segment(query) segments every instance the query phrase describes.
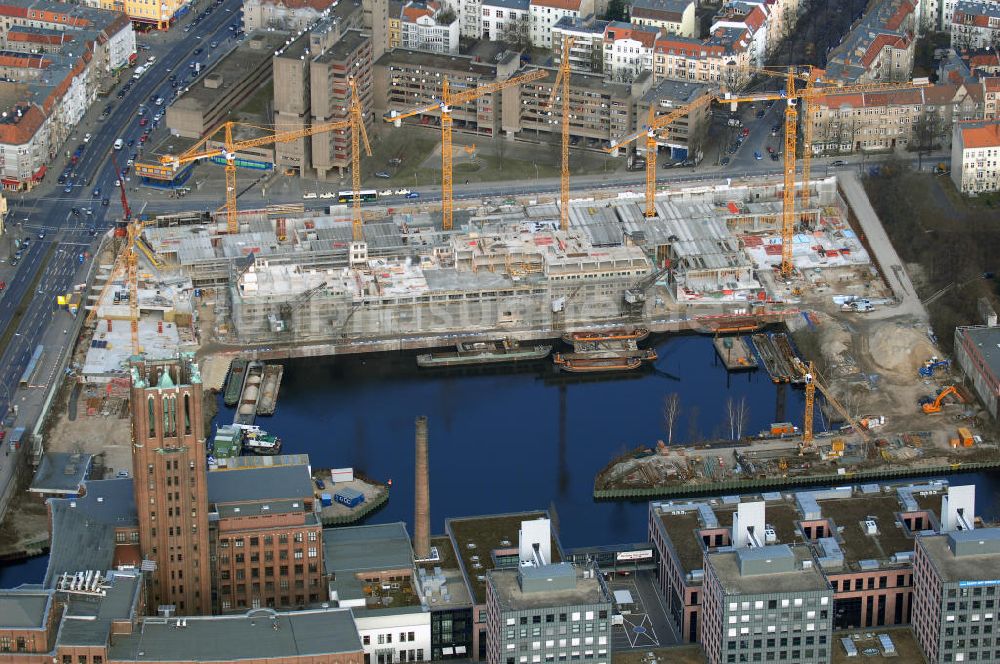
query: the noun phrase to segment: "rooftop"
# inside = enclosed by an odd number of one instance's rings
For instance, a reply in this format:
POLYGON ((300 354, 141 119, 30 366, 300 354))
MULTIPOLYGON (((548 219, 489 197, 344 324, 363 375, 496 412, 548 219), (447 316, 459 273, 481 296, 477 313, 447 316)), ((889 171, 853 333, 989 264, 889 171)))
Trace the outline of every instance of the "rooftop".
MULTIPOLYGON (((484 604, 486 596, 486 572, 497 567, 497 555, 513 556, 513 561, 501 560, 501 565, 517 566, 519 532, 522 521, 548 517, 544 511, 509 514, 455 518, 446 520, 446 529, 459 556, 461 568, 474 603, 484 604)), ((557 537, 552 533, 552 563, 561 562, 561 551, 557 537)))
POLYGON ((708 563, 727 595, 747 595, 820 591, 828 591, 828 586, 825 576, 813 562, 812 554, 809 548, 801 545, 795 546, 778 545, 761 547, 757 549, 745 549, 714 552, 707 555, 708 563), (768 567, 770 555, 782 560, 789 555, 793 556, 789 571, 753 573, 741 573, 741 564, 746 565, 745 559, 749 557, 755 558, 760 567, 768 567))
POLYGON ((80 488, 89 472, 93 457, 89 454, 49 452, 44 455, 28 491, 39 493, 48 494, 60 493, 65 494, 75 494, 79 492, 80 488))
POLYGON ((959 583, 969 581, 988 581, 1000 584, 1000 553, 996 544, 1000 537, 1000 528, 984 528, 970 531, 924 536, 919 537, 918 541, 944 583, 959 583), (968 543, 974 550, 981 541, 988 545, 983 547, 988 551, 980 554, 974 553, 955 555, 953 550, 956 540, 962 543, 968 543))
POLYGON ((956 329, 956 334, 966 338, 973 344, 981 356, 983 361, 995 378, 1000 376, 1000 327, 974 326, 976 327, 960 327, 956 329))
POLYGON ((969 125, 960 125, 960 129, 962 138, 962 144, 965 149, 992 148, 1000 147, 1000 123, 993 122, 991 123, 977 123, 969 125))
POLYGON ((65 617, 59 629, 59 644, 68 647, 103 647, 109 642, 113 621, 130 619, 138 609, 142 577, 139 571, 114 571, 109 573, 106 582, 102 584, 103 596, 70 595, 65 617))
POLYGON ((107 652, 111 661, 231 661, 247 660, 258 661, 270 658, 316 657, 341 653, 362 653, 361 643, 351 611, 347 609, 325 609, 281 613, 268 609, 255 609, 244 615, 184 618, 184 627, 177 627, 177 619, 147 618, 133 634, 117 637, 107 652))
POLYGON ((324 530, 324 563, 329 573, 376 571, 399 569, 407 569, 413 567, 413 554, 409 536, 404 522, 348 527, 329 528, 324 530))
POLYGON ((897 521, 896 515, 900 510, 899 500, 893 495, 872 495, 854 496, 849 498, 818 501, 824 517, 833 519, 837 527, 842 529, 840 533, 845 561, 848 565, 863 560, 873 560, 886 561, 896 553, 913 551, 914 543, 897 521), (870 519, 877 523, 877 534, 867 534, 864 522, 870 519))
POLYGON ((612 598, 599 578, 600 574, 594 574, 590 568, 579 568, 567 563, 560 564, 516 569, 491 570, 487 575, 501 609, 505 611, 517 611, 551 607, 578 606, 600 604, 610 604, 612 598), (565 573, 572 575, 573 579, 566 579, 573 586, 524 592, 519 578, 520 574, 542 578, 548 575, 560 576, 565 573))
POLYGON ((208 473, 208 499, 210 503, 244 503, 262 501, 274 501, 286 499, 310 499, 313 495, 313 485, 308 465, 281 465, 279 466, 251 467, 212 471, 208 473))
POLYGON ((29 589, 13 589, 9 590, 0 590, 0 629, 44 629, 52 598, 51 591, 29 589))

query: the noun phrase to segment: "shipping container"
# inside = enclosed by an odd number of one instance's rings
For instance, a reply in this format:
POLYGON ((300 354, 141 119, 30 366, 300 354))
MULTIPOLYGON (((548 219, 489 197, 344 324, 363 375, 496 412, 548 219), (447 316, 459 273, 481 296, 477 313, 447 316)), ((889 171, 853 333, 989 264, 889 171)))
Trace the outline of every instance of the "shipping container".
POLYGON ((355 507, 363 502, 364 502, 364 494, 357 490, 346 486, 345 488, 338 490, 334 496, 334 500, 349 507, 355 507))

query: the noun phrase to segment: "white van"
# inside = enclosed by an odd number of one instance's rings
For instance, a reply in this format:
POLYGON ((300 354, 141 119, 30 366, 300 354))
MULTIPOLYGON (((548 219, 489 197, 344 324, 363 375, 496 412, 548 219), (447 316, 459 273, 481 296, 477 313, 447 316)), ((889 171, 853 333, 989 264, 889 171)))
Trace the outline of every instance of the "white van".
POLYGON ((156 61, 156 56, 154 55, 150 55, 147 59, 146 65, 149 66, 149 65, 153 65, 156 61))
POLYGON ((122 138, 120 138, 115 141, 114 145, 114 149, 117 151, 122 149, 124 144, 124 142, 122 138))
POLYGON ((146 66, 140 64, 135 70, 133 77, 135 79, 139 79, 144 74, 146 70, 146 66))

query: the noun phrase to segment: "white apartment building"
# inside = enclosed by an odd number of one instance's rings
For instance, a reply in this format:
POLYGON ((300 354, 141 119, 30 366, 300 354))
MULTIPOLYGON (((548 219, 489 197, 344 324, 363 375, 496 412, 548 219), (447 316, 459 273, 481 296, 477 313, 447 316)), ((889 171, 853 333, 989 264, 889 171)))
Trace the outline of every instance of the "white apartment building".
POLYGON ((482 24, 481 37, 493 41, 505 40, 510 41, 520 40, 527 41, 530 37, 530 0, 482 0, 482 24))
POLYGON ((605 29, 603 41, 604 51, 604 74, 609 79, 618 82, 632 82, 643 72, 653 71, 653 56, 656 40, 660 33, 658 28, 641 26, 616 21, 609 23, 605 29))
POLYGON ((696 24, 695 5, 694 0, 636 0, 631 4, 630 15, 630 20, 633 24, 657 28, 663 33, 686 37, 697 37, 698 29, 696 24))
POLYGON ((31 182, 36 172, 52 155, 49 148, 51 121, 38 106, 19 106, 14 108, 0 120, 0 181, 4 190, 20 190, 25 183, 31 182))
POLYGON ((955 126, 952 143, 951 176, 957 188, 964 194, 972 194, 1000 190, 1000 122, 983 122, 981 123, 960 123, 955 126))
POLYGON ((576 19, 568 17, 564 17, 553 26, 551 35, 553 56, 556 65, 561 64, 563 40, 568 37, 573 37, 573 43, 569 51, 570 67, 575 71, 598 73, 603 72, 604 55, 603 50, 603 38, 608 22, 591 18, 585 19, 576 19))
POLYGON ((955 4, 949 27, 952 47, 972 50, 991 49, 1000 46, 1000 2, 988 0, 961 0, 955 4))
POLYGON ((583 19, 594 14, 594 0, 530 0, 531 44, 536 47, 547 49, 553 47, 553 28, 562 18, 577 19, 583 19))
POLYGON ((440 4, 434 1, 424 2, 420 0, 412 0, 403 7, 401 17, 401 46, 406 49, 427 51, 436 53, 455 54, 459 53, 459 21, 453 14, 449 16, 446 12, 442 11, 440 4))

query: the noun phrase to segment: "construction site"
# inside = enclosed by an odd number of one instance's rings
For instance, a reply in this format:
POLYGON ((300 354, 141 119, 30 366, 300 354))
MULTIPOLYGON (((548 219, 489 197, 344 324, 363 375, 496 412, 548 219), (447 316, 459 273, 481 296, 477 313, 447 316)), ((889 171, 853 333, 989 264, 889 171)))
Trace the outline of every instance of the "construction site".
MULTIPOLYGON (((779 422, 758 436, 747 432, 697 448, 653 443, 614 462, 599 474, 594 491, 602 498, 757 486, 753 482, 831 481, 860 473, 914 473, 988 466, 1000 461, 995 447, 969 430, 982 421, 972 393, 946 389, 951 369, 925 376, 917 369, 940 352, 928 336, 926 315, 854 175, 811 177, 810 123, 804 123, 805 145, 801 178, 796 169, 797 111, 792 103, 785 108, 785 170, 783 178, 749 178, 673 186, 657 183, 656 153, 672 122, 708 102, 737 103, 811 97, 817 76, 787 71, 786 91, 745 96, 706 96, 662 116, 651 113, 643 128, 611 145, 610 152, 645 143, 646 187, 570 192, 568 111, 563 112, 563 169, 559 193, 453 199, 449 108, 543 75, 533 72, 470 90, 444 91, 444 102, 387 115, 392 124, 430 113, 442 114, 442 178, 441 201, 387 205, 376 192, 361 191, 358 165, 368 141, 356 103, 343 122, 237 141, 230 122, 212 134, 221 148, 204 139, 180 155, 160 157, 161 168, 171 173, 207 158, 224 157, 228 194, 222 208, 141 219, 127 217, 99 260, 102 268, 87 299, 88 316, 76 374, 85 386, 105 385, 105 399, 112 398, 129 356, 142 353, 152 360, 194 350, 202 357, 206 385, 220 390, 231 359, 239 354, 259 360, 433 348, 473 341, 552 339, 585 331, 640 329, 657 333, 696 332, 716 335, 720 355, 735 347, 740 355, 725 362, 730 371, 767 371, 774 381, 807 392, 802 428, 779 422), (255 210, 238 210, 236 156, 242 150, 332 130, 352 130, 353 189, 328 206, 277 205, 255 210), (762 332, 783 324, 791 339, 762 332), (917 405, 927 399, 937 404, 937 417, 917 405), (755 334, 727 343, 726 335, 755 334)), ((87 412, 114 412, 90 387, 87 412)), ((864 84, 856 88, 890 89, 901 84, 864 84)))

